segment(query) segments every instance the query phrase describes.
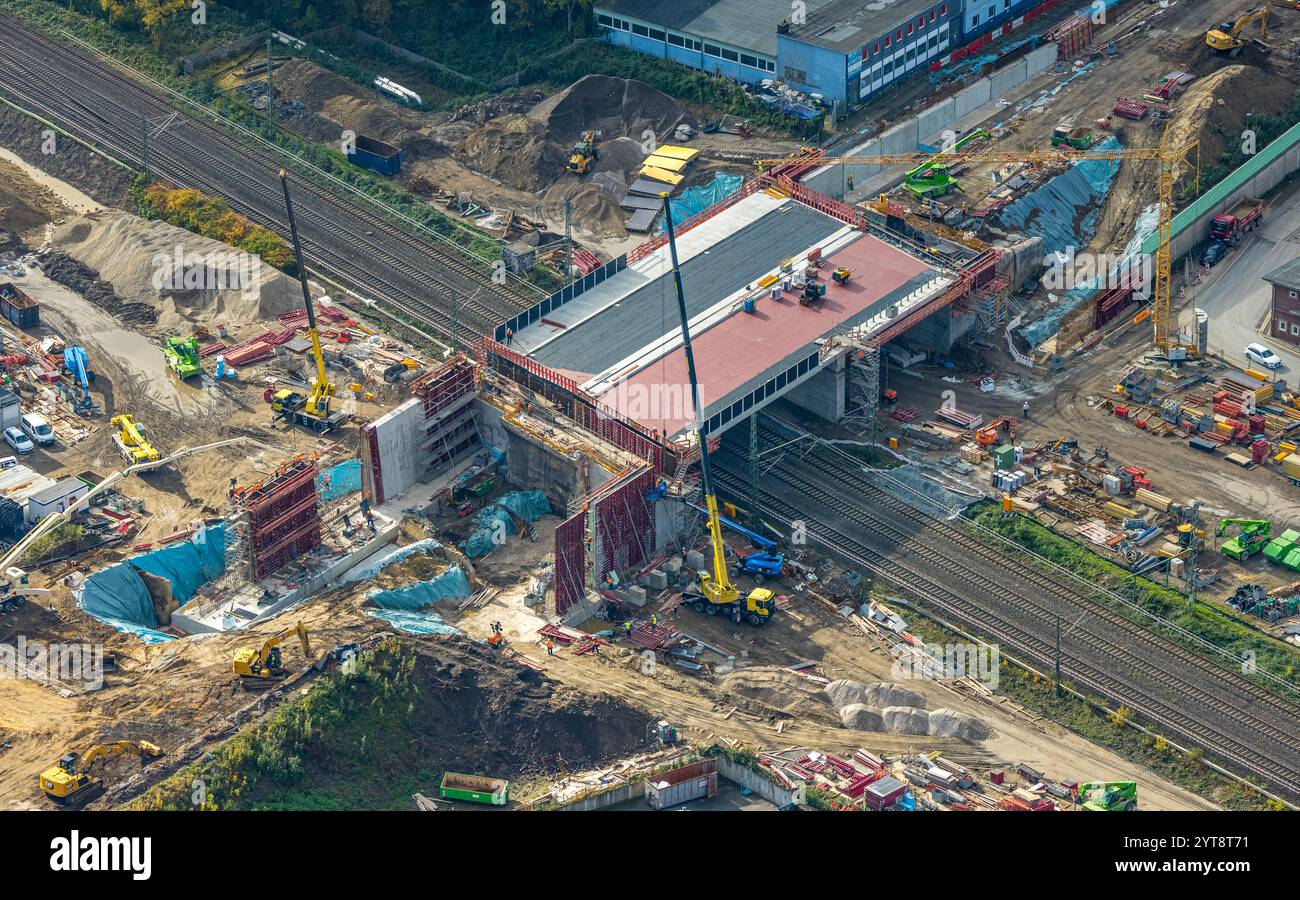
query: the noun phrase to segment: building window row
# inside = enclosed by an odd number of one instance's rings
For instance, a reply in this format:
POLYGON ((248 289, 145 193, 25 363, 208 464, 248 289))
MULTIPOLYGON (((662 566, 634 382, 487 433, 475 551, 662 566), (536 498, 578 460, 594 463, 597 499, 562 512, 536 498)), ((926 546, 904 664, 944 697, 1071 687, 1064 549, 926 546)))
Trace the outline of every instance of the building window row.
POLYGON ((819 354, 813 354, 766 383, 720 412, 711 417, 706 424, 705 433, 712 434, 735 419, 739 418, 756 406, 816 368, 819 364, 819 354))
POLYGON ((748 67, 771 73, 776 73, 776 60, 740 53, 739 51, 706 43, 694 38, 630 22, 617 17, 600 14, 597 17, 598 24, 607 28, 629 32, 636 35, 732 62, 737 62, 748 67))

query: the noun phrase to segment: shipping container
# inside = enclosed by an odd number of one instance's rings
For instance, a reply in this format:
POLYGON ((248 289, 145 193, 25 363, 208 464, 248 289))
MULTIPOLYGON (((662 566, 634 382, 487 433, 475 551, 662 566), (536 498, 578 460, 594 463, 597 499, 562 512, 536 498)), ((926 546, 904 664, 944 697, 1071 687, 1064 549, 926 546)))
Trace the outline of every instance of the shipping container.
POLYGON ((12 323, 22 329, 36 328, 40 324, 39 303, 24 292, 11 283, 2 283, 0 287, 0 314, 12 323))
POLYGON ((378 139, 362 135, 357 135, 347 154, 348 161, 388 176, 394 176, 400 171, 402 164, 402 152, 400 148, 378 139))
POLYGON ((509 781, 502 779, 448 772, 446 772, 440 786, 441 799, 466 801, 491 805, 504 806, 508 801, 509 781))
POLYGON ((718 782, 715 760, 709 759, 662 773, 653 775, 646 779, 644 795, 650 806, 655 809, 663 809, 694 800, 713 797, 717 794, 718 782))

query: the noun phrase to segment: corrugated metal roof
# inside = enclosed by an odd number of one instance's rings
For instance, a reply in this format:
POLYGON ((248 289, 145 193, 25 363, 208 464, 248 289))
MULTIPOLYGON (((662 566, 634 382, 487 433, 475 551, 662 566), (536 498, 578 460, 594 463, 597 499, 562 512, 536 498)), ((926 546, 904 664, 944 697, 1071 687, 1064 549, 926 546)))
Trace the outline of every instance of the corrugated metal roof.
MULTIPOLYGON (((791 27, 788 35, 801 41, 848 54, 857 52, 870 40, 932 7, 936 0, 876 0, 867 4, 860 0, 833 0, 814 9, 810 4, 805 24, 791 27)), ((941 24, 937 23, 931 28, 939 28, 941 24)))
POLYGON ((1294 290, 1300 290, 1300 256, 1263 276, 1264 280, 1294 290))
MULTIPOLYGON (((596 11, 625 16, 705 39, 775 58, 777 26, 791 16, 792 8, 791 0, 674 0, 668 3, 661 0, 607 0, 596 5, 596 11)), ((807 0, 807 10, 810 15, 835 0, 807 0)))

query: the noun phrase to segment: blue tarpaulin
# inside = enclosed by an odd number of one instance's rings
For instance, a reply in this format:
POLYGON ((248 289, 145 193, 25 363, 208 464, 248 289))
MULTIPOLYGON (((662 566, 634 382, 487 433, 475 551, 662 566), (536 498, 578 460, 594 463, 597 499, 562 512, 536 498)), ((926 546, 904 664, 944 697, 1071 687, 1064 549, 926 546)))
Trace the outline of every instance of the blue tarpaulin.
POLYGON ((350 494, 361 490, 361 464, 359 459, 352 459, 336 465, 318 474, 317 479, 318 493, 323 501, 331 502, 350 494))
POLYGON ((511 517, 504 509, 509 510, 527 522, 532 522, 551 513, 550 503, 543 491, 514 491, 500 496, 493 505, 480 510, 477 516, 478 528, 467 538, 463 550, 470 559, 482 557, 491 551, 497 544, 497 536, 513 535, 516 531, 511 517))
POLYGON ((207 528, 193 539, 132 557, 128 561, 142 570, 168 579, 171 583, 173 596, 182 606, 194 597, 199 587, 223 574, 225 570, 225 523, 207 528))
MULTIPOLYGON (((670 200, 670 207, 674 223, 680 223, 719 202, 740 188, 743 183, 743 177, 738 174, 730 174, 718 172, 712 182, 690 188, 677 197, 670 200)), ((659 227, 660 234, 666 231, 666 221, 661 221, 659 227)))
POLYGON ((415 611, 445 599, 460 599, 470 596, 471 591, 469 583, 464 573, 459 566, 452 566, 440 575, 430 581, 417 583, 390 590, 379 590, 370 594, 369 598, 382 609, 415 611))
POLYGON ((436 613, 415 612, 400 610, 368 610, 367 614, 372 617, 386 621, 403 631, 416 634, 457 634, 459 630, 447 624, 436 613))
MULTIPOLYGON (((1100 200, 1106 196, 1119 167, 1119 160, 1085 160, 1072 165, 1059 175, 1005 207, 998 213, 1001 226, 1010 230, 1022 229, 1041 238, 1045 257, 1084 247, 1093 233, 1102 207, 1100 200)), ((1083 297, 1063 298, 1042 317, 1024 328, 1022 334, 1029 345, 1034 348, 1056 333, 1061 319, 1083 302, 1083 297)), ((1111 134, 1093 146, 1099 150, 1120 149, 1119 140, 1111 134)))
POLYGON ((171 585, 172 595, 182 605, 193 598, 199 587, 225 572, 225 523, 209 527, 191 540, 138 555, 91 575, 82 589, 79 604, 90 615, 121 631, 135 634, 147 643, 171 640, 171 636, 156 630, 157 620, 152 600, 144 581, 137 569, 167 579, 171 585))

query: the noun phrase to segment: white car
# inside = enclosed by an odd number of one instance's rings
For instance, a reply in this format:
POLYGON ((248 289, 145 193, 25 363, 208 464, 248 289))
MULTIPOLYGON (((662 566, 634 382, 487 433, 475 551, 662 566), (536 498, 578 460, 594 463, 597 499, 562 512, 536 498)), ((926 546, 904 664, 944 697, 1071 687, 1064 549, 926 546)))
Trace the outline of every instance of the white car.
POLYGON ((34 451, 35 446, 31 439, 18 427, 10 427, 4 430, 4 439, 7 444, 16 451, 20 453, 29 453, 34 451))
POLYGON ((1244 351, 1246 357, 1249 362, 1257 364, 1271 370, 1281 366, 1282 361, 1275 352, 1259 343, 1252 343, 1247 346, 1244 351))

